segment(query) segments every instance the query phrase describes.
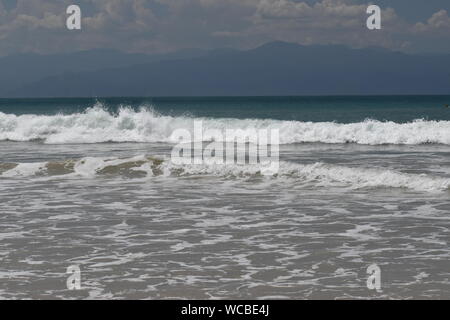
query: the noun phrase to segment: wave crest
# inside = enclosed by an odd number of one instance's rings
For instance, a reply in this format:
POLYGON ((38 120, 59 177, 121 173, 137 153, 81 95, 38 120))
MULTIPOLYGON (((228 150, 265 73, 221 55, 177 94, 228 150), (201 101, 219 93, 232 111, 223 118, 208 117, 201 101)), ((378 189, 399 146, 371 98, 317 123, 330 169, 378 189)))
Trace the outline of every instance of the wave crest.
POLYGON ((41 177, 65 176, 71 178, 121 177, 126 178, 165 177, 198 177, 205 176, 225 178, 259 178, 265 180, 282 180, 287 183, 321 187, 341 187, 353 189, 370 188, 405 188, 423 192, 445 191, 450 189, 450 178, 436 177, 423 174, 419 175, 375 168, 369 168, 347 167, 321 163, 303 164, 281 161, 278 173, 272 176, 265 176, 261 174, 261 167, 257 165, 242 164, 220 165, 209 164, 193 165, 174 165, 170 159, 141 155, 130 158, 102 158, 88 157, 77 160, 68 160, 56 162, 26 163, 0 163, 0 178, 41 177))
POLYGON ((137 111, 131 108, 122 108, 116 113, 109 113, 100 103, 84 112, 67 115, 60 114, 48 116, 44 115, 19 115, 0 113, 0 141, 27 141, 40 140, 48 144, 122 142, 160 142, 177 143, 177 138, 173 136, 173 132, 178 129, 186 129, 192 132, 194 120, 203 120, 203 130, 212 129, 280 129, 280 144, 309 143, 351 143, 371 145, 392 144, 403 144, 410 145, 430 143, 450 145, 450 121, 434 121, 418 120, 407 123, 384 122, 373 120, 367 120, 363 122, 346 124, 330 122, 311 122, 252 119, 243 120, 235 119, 201 118, 166 116, 159 114, 150 108, 142 108, 137 111))

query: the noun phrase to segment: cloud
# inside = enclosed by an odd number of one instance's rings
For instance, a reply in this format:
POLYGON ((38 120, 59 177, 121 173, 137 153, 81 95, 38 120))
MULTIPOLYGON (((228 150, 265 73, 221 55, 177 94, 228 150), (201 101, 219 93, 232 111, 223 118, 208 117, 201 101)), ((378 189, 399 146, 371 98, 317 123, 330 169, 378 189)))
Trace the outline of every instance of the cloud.
POLYGON ((415 41, 415 37, 422 37, 427 34, 438 33, 440 37, 448 38, 450 23, 447 11, 443 10, 437 12, 425 23, 408 23, 401 18, 394 9, 387 7, 382 10, 382 31, 370 31, 364 26, 367 18, 366 8, 370 2, 364 3, 360 0, 319 0, 315 2, 292 0, 80 0, 76 2, 82 7, 82 31, 68 31, 65 27, 66 7, 74 1, 68 0, 17 0, 17 5, 9 8, 0 2, 0 55, 17 52, 31 51, 45 53, 82 50, 96 48, 113 48, 133 52, 159 52, 191 47, 204 48, 225 47, 248 48, 273 40, 280 40, 296 42, 304 44, 342 44, 354 47, 377 46, 404 50, 415 41))
POLYGON ((240 32, 226 32, 230 30, 223 30, 215 35, 233 37, 253 37, 262 39, 266 41, 273 40, 280 40, 296 42, 304 44, 343 44, 354 47, 380 46, 398 49, 404 47, 404 40, 390 36, 397 33, 401 30, 407 29, 405 22, 401 20, 393 9, 387 8, 382 11, 383 30, 378 32, 369 31, 366 27, 367 13, 367 5, 348 0, 323 0, 310 5, 305 2, 297 2, 286 0, 262 0, 257 2, 256 10, 251 19, 252 24, 240 32))
POLYGON ((431 16, 426 23, 418 22, 414 27, 414 31, 418 33, 436 33, 437 32, 449 34, 450 32, 450 18, 446 10, 441 10, 431 16))

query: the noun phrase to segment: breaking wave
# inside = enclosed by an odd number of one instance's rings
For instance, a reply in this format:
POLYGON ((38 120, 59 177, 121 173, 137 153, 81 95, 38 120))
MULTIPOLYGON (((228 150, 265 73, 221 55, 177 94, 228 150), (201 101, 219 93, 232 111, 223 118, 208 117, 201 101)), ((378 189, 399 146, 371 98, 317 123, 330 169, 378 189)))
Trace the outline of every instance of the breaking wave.
POLYGON ((122 108, 116 113, 109 113, 100 103, 82 113, 69 114, 45 115, 19 115, 0 113, 0 141, 8 140, 21 142, 39 140, 49 144, 121 142, 163 142, 174 143, 178 141, 178 137, 173 134, 176 129, 186 129, 193 132, 193 120, 203 120, 203 129, 217 129, 221 130, 230 129, 280 129, 280 144, 305 143, 309 142, 326 143, 351 143, 372 145, 389 144, 443 144, 450 145, 450 121, 434 121, 418 120, 408 123, 383 122, 374 120, 367 120, 363 122, 346 124, 330 122, 310 122, 252 119, 245 120, 233 119, 178 117, 161 115, 149 108, 143 108, 137 111, 131 108, 122 108))
POLYGON ((450 190, 450 178, 436 177, 423 174, 412 174, 382 169, 349 167, 327 164, 319 162, 312 164, 300 164, 283 161, 279 162, 279 172, 271 176, 263 176, 259 165, 242 164, 220 165, 209 164, 193 165, 186 164, 182 165, 173 164, 168 158, 153 157, 142 155, 131 158, 102 158, 88 157, 76 160, 70 160, 51 162, 29 163, 0 163, 0 178, 41 177, 93 178, 100 177, 144 178, 153 177, 199 177, 203 176, 226 178, 234 178, 284 179, 288 182, 296 184, 309 184, 319 187, 344 187, 353 189, 370 188, 405 188, 425 192, 433 192, 450 190))

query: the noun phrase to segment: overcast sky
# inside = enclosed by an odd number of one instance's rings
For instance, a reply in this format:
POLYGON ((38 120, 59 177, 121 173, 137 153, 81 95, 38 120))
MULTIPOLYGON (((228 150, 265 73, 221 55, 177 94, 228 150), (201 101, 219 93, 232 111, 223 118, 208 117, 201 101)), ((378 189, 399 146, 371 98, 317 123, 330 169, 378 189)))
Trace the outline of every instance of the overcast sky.
POLYGON ((269 41, 280 40, 305 44, 343 44, 353 47, 377 46, 412 52, 441 52, 450 53, 450 0, 376 0, 372 1, 356 0, 77 0, 0 0, 0 55, 28 52, 50 53, 75 51, 99 48, 115 48, 123 51, 152 53, 170 51, 185 48, 215 48, 230 47, 243 49, 252 48, 269 41), (82 7, 82 31, 68 31, 65 26, 67 7, 71 3, 82 7), (369 3, 378 4, 382 9, 382 31, 370 31, 365 27, 367 17, 366 10, 369 3))

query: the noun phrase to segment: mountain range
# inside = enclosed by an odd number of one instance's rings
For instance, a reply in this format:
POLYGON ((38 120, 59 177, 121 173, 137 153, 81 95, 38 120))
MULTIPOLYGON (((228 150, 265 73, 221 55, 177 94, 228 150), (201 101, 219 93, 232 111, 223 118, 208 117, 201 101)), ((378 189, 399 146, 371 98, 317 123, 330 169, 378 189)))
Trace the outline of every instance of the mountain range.
POLYGON ((283 42, 271 42, 254 49, 242 51, 229 49, 205 50, 190 49, 167 54, 150 55, 140 54, 129 54, 111 50, 98 50, 52 55, 22 54, 0 58, 0 97, 72 97, 139 96, 226 96, 303 95, 341 95, 450 94, 450 55, 414 55, 377 48, 354 49, 338 45, 308 46, 283 42))

